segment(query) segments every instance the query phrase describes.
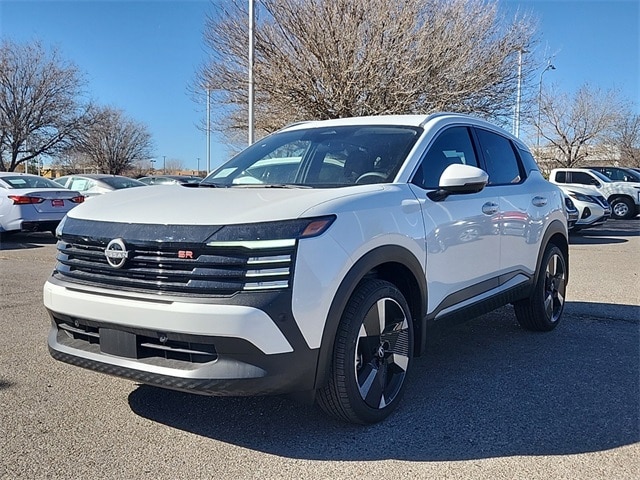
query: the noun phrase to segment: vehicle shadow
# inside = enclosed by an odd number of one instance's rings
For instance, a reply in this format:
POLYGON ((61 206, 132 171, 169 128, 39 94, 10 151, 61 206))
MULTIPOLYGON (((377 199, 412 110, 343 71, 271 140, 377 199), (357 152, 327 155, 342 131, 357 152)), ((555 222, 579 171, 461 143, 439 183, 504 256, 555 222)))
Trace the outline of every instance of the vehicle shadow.
POLYGON ((563 455, 605 450, 640 441, 638 410, 640 401, 638 306, 628 306, 631 320, 611 320, 598 304, 569 303, 563 323, 553 332, 541 334, 526 332, 517 325, 512 307, 507 307, 441 333, 433 342, 429 352, 415 361, 401 407, 383 423, 365 427, 344 424, 329 418, 316 407, 297 404, 285 397, 228 398, 198 396, 141 385, 129 395, 129 403, 133 412, 145 418, 194 434, 251 449, 289 458, 350 461, 398 459, 409 461, 465 460, 522 455, 563 455))
POLYGON ((5 234, 0 235, 0 251, 39 248, 45 245, 51 245, 56 243, 58 241, 48 232, 36 232, 32 233, 18 233, 9 235, 5 234))
POLYGON ((640 236, 640 220, 637 218, 629 220, 609 220, 601 226, 582 230, 575 232, 571 232, 570 239, 570 244, 576 244, 580 245, 591 244, 606 244, 623 243, 628 242, 628 239, 620 237, 635 237, 640 236))

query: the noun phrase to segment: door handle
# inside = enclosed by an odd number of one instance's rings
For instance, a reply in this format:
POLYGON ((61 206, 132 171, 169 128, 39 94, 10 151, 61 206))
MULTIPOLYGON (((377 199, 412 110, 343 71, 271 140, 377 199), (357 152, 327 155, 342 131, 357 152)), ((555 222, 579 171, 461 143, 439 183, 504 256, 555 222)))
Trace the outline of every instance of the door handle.
POLYGON ((548 201, 547 198, 539 196, 537 196, 532 199, 532 203, 533 205, 538 207, 542 207, 546 205, 548 201))
POLYGON ((499 205, 493 202, 488 202, 482 205, 482 212, 487 215, 492 215, 498 212, 499 210, 499 205))

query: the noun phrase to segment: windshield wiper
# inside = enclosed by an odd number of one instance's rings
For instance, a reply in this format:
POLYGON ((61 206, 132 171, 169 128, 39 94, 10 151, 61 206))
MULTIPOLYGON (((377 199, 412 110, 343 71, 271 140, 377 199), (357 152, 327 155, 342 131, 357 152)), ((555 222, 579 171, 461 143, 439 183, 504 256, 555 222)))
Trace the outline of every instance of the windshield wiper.
POLYGON ((299 184, 287 184, 283 183, 281 184, 265 184, 259 185, 265 188, 272 188, 293 189, 299 189, 297 188, 307 189, 312 188, 311 186, 299 184))
POLYGON ((193 186, 199 187, 216 188, 228 188, 230 185, 223 184, 219 183, 201 182, 197 184, 193 184, 193 186))

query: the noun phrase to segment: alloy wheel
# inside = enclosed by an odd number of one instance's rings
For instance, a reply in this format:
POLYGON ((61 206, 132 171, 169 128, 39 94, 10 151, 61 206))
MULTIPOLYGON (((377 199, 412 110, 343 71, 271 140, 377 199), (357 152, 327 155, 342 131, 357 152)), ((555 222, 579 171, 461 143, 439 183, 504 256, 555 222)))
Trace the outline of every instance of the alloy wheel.
POLYGON ((391 298, 381 298, 372 306, 363 319, 358 336, 355 352, 355 373, 360 395, 367 405, 376 409, 380 409, 392 402, 401 390, 409 363, 410 353, 408 320, 398 302, 391 298))

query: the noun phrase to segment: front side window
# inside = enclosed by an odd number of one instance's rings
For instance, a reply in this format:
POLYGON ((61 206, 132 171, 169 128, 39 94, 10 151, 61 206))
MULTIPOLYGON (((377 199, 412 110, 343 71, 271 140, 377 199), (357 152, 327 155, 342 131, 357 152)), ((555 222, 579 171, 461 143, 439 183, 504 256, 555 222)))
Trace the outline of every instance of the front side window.
POLYGON ((571 177, 573 183, 587 185, 592 185, 599 186, 600 184, 593 176, 585 172, 572 172, 571 177))
POLYGON ((476 129, 477 135, 486 165, 490 185, 496 185, 515 184, 520 182, 523 177, 519 162, 512 144, 510 140, 502 136, 490 131, 482 129, 476 129))
POLYGON ((428 150, 411 182, 425 189, 438 189, 440 178, 444 170, 451 164, 463 164, 467 165, 478 166, 477 160, 469 132, 468 127, 452 127, 440 133, 428 150))
POLYGON ((299 186, 321 188, 347 186, 357 184, 392 182, 423 129, 416 127, 375 125, 371 126, 349 126, 314 128, 275 133, 257 142, 211 173, 199 184, 230 187, 258 185, 281 186, 299 186))

